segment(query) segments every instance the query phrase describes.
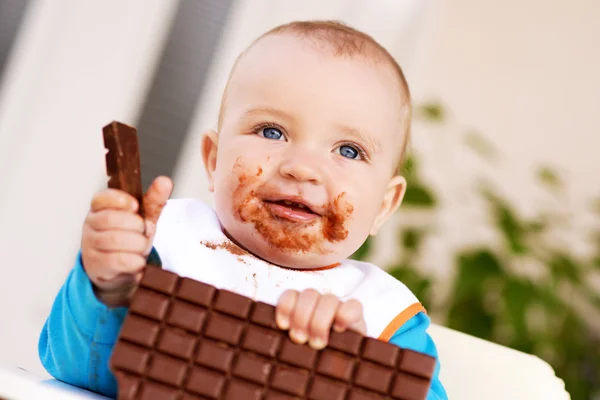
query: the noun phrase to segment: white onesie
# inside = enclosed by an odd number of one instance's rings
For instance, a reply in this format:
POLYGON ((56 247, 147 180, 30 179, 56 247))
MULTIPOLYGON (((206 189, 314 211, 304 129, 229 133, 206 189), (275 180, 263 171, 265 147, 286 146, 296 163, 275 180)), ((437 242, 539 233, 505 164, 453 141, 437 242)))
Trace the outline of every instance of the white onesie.
POLYGON ((299 291, 312 288, 322 293, 332 293, 344 301, 353 298, 362 303, 367 330, 367 335, 387 341, 407 321, 418 313, 426 311, 413 293, 402 283, 373 264, 351 260, 345 260, 333 268, 314 271, 291 270, 279 267, 245 253, 225 236, 215 211, 204 203, 190 199, 168 200, 158 222, 154 245, 161 258, 164 269, 174 272, 183 277, 188 277, 214 286, 220 289, 226 289, 272 305, 276 304, 279 297, 286 289, 293 289, 299 291))

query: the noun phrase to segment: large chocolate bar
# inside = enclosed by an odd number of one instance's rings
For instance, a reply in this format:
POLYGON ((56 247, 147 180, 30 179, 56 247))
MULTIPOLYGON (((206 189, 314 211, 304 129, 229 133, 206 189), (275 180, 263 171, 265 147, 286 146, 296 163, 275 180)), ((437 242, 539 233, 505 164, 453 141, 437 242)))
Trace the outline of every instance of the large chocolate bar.
POLYGON ((106 155, 106 166, 107 174, 110 178, 107 187, 124 191, 136 198, 139 204, 139 214, 144 217, 143 208, 143 191, 141 178, 140 159, 137 131, 134 127, 129 126, 119 122, 114 121, 103 128, 103 136, 105 148, 109 151, 106 155))
POLYGON ((118 382, 118 399, 156 399, 283 400, 300 399, 323 400, 421 400, 426 398, 435 365, 435 358, 349 331, 342 333, 332 332, 328 346, 320 351, 291 342, 286 332, 276 328, 274 307, 225 290, 218 290, 214 287, 156 268, 146 268, 140 285, 133 297, 110 361, 110 366, 118 382))

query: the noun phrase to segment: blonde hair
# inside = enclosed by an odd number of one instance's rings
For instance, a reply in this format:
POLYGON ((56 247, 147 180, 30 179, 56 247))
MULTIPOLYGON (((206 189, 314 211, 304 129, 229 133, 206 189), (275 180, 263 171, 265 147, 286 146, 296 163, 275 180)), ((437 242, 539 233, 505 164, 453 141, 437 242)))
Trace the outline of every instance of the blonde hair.
POLYGON ((410 91, 402 69, 398 63, 385 48, 369 35, 338 21, 327 20, 321 21, 315 20, 313 21, 296 21, 275 27, 260 36, 251 43, 249 47, 238 56, 230 73, 229 79, 222 97, 218 121, 219 131, 221 127, 223 112, 229 83, 239 61, 255 44, 265 37, 272 35, 293 34, 299 37, 311 40, 314 44, 322 46, 324 50, 329 50, 337 57, 361 57, 377 63, 385 63, 392 67, 402 91, 407 98, 401 109, 402 119, 401 133, 403 137, 400 156, 396 168, 395 173, 399 172, 409 140, 412 115, 412 107, 410 91))

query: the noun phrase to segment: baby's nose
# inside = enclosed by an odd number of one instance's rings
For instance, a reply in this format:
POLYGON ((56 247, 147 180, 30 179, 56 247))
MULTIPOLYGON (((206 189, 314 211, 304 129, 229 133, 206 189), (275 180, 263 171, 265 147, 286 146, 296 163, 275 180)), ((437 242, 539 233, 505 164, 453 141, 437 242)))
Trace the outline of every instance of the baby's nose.
POLYGON ((309 182, 315 184, 323 184, 323 174, 321 169, 316 161, 312 161, 306 158, 292 157, 294 158, 289 158, 281 164, 280 173, 284 178, 305 182, 309 182))

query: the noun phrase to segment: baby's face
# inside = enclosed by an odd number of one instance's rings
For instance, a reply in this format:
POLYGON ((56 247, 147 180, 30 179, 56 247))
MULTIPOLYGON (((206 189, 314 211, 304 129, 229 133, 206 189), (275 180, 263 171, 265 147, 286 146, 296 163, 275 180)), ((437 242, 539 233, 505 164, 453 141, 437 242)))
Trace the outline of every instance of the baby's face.
POLYGON ((406 101, 391 67, 365 60, 337 57, 307 41, 290 35, 273 35, 260 40, 239 62, 229 84, 219 133, 209 132, 204 140, 204 158, 214 194, 216 211, 225 231, 237 243, 254 254, 274 264, 301 269, 327 266, 350 256, 387 218, 401 201, 405 184, 402 178, 392 178, 403 138, 401 130, 402 106, 406 101))

